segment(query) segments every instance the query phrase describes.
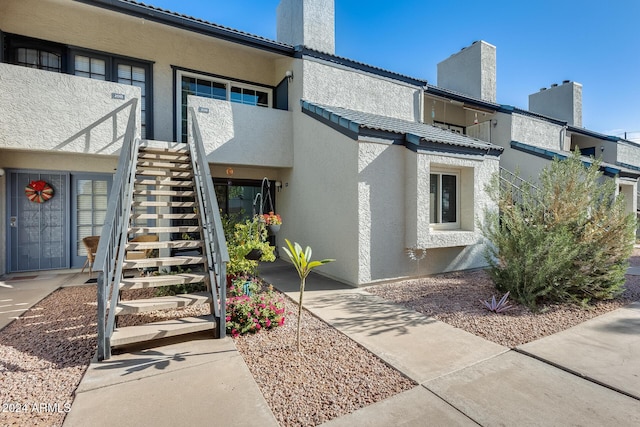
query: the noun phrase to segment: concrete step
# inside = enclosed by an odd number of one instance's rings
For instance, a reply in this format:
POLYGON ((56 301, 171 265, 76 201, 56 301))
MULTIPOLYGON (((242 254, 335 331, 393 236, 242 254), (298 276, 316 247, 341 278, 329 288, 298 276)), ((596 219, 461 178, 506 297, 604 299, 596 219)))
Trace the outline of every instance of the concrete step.
POLYGON ((133 227, 129 228, 128 232, 135 234, 147 234, 170 233, 178 233, 199 232, 201 227, 195 226, 166 226, 164 227, 133 227))
POLYGON ((207 292, 199 292, 191 294, 183 294, 172 296, 167 296, 148 299, 120 301, 116 308, 115 315, 133 314, 154 311, 158 310, 175 309, 191 306, 206 304, 212 302, 211 294, 207 292))
POLYGON ((110 342, 112 347, 121 347, 127 345, 169 337, 181 335, 208 330, 214 330, 216 323, 212 315, 207 316, 191 317, 152 323, 142 325, 119 328, 115 329, 112 335, 110 342))
POLYGON ((131 206, 138 207, 195 207, 197 202, 188 201, 190 202, 166 201, 134 201, 131 206))
POLYGON ((166 161, 158 161, 138 160, 137 167, 138 171, 153 169, 158 169, 181 170, 191 170, 191 163, 177 163, 166 161))
POLYGON ((189 155, 185 154, 178 153, 162 152, 146 152, 141 150, 137 159, 152 160, 167 161, 179 163, 190 163, 191 159, 189 155))
POLYGON ((182 273, 178 274, 174 274, 155 276, 133 278, 127 279, 123 279, 119 287, 120 290, 127 290, 158 287, 196 283, 204 282, 209 277, 204 273, 182 273))
POLYGON ((164 177, 173 178, 180 178, 189 179, 193 177, 193 173, 190 171, 177 171, 165 169, 138 169, 135 173, 139 176, 154 176, 160 178, 164 177))
POLYGON ((194 213, 172 214, 160 214, 146 213, 144 214, 135 214, 131 215, 131 219, 197 219, 198 215, 194 213))
POLYGON ((166 190, 134 190, 133 193, 134 197, 137 196, 163 196, 186 197, 195 197, 195 192, 190 190, 186 191, 166 190))
POLYGON ((206 261, 206 256, 175 256, 173 257, 144 258, 138 259, 125 260, 123 263, 123 269, 132 269, 154 267, 201 264, 206 261))
POLYGON ((162 186, 181 187, 192 187, 195 183, 191 180, 175 180, 168 178, 159 178, 153 179, 144 177, 140 177, 135 179, 135 184, 140 185, 162 186))
POLYGON ((149 152, 158 152, 162 153, 166 152, 177 153, 189 153, 189 147, 187 144, 179 142, 162 141, 154 140, 142 140, 140 144, 140 151, 149 152))
POLYGON ((173 241, 145 242, 129 242, 126 246, 126 250, 133 250, 138 251, 152 249, 180 249, 197 248, 202 247, 204 242, 201 240, 175 240, 173 241))

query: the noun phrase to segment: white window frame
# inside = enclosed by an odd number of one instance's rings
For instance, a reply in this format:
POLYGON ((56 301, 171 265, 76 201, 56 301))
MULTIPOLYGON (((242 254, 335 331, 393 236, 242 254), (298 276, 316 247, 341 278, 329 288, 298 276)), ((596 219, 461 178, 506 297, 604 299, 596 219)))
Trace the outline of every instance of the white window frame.
MULTIPOLYGON (((268 97, 267 108, 273 108, 273 90, 268 87, 253 85, 232 80, 210 76, 205 74, 201 74, 183 70, 176 70, 176 118, 176 138, 180 143, 182 135, 182 78, 185 77, 189 77, 224 84, 226 88, 226 101, 231 102, 231 87, 254 90, 266 93, 268 97)), ((244 105, 248 105, 250 104, 238 103, 244 105)), ((263 105, 259 107, 265 108, 263 105)))
POLYGON ((431 216, 431 205, 429 208, 429 216, 430 228, 434 230, 456 230, 461 228, 461 171, 456 169, 438 168, 431 168, 429 175, 430 203, 431 201, 431 174, 434 174, 438 176, 438 193, 436 196, 436 203, 438 203, 438 213, 440 218, 436 219, 440 222, 433 222, 431 216), (442 175, 450 175, 456 177, 456 222, 442 223, 442 175))

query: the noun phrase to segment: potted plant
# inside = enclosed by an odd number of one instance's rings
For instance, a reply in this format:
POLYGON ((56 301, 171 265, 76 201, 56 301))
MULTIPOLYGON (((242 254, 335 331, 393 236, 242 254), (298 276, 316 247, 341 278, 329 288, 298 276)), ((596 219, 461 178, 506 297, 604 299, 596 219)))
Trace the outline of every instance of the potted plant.
POLYGON ((269 228, 270 231, 273 235, 279 231, 282 224, 282 220, 280 214, 275 214, 272 210, 268 213, 262 215, 264 222, 269 228))
POLYGON ((225 234, 230 261, 227 265, 227 274, 232 277, 245 274, 254 275, 256 271, 259 261, 267 262, 271 262, 275 261, 274 247, 271 246, 267 240, 267 232, 265 224, 259 216, 255 216, 253 219, 231 225, 225 226, 225 234))

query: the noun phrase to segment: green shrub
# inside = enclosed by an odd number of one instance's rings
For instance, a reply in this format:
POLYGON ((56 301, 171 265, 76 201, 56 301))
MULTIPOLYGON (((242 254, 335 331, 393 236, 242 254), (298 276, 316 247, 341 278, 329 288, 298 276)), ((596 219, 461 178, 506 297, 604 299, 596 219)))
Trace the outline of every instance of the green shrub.
POLYGON ((629 258, 633 247, 636 226, 634 215, 625 213, 625 203, 622 196, 615 197, 615 180, 603 178, 598 160, 586 168, 577 152, 565 160, 555 160, 540 174, 540 189, 518 181, 517 187, 495 177, 488 190, 500 211, 487 211, 485 223, 480 225, 483 235, 491 242, 485 254, 491 275, 499 291, 510 292, 511 297, 532 308, 541 303, 556 302, 567 302, 585 304, 592 300, 612 299, 622 292, 629 258))

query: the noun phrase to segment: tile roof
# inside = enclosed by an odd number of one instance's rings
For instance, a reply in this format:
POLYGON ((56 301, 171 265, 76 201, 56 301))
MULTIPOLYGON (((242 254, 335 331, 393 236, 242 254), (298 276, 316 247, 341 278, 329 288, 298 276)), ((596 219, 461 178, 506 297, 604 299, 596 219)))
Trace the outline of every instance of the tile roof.
MULTIPOLYGON (((511 146, 516 149, 535 155, 539 157, 551 159, 556 158, 563 160, 571 156, 571 152, 547 148, 538 147, 516 141, 511 141, 511 146)), ((637 179, 640 175, 640 171, 635 168, 634 166, 625 164, 614 164, 602 161, 600 163, 600 170, 610 176, 620 175, 622 177, 629 177, 637 179)), ((589 156, 580 156, 583 163, 587 166, 591 165, 593 162, 593 158, 589 156)))
POLYGON ((301 100, 303 110, 321 117, 352 132, 359 133, 365 129, 403 135, 406 141, 415 145, 419 149, 422 143, 435 143, 453 147, 463 147, 486 151, 501 152, 503 148, 491 143, 426 124, 373 114, 340 107, 336 107, 313 103, 301 100))

